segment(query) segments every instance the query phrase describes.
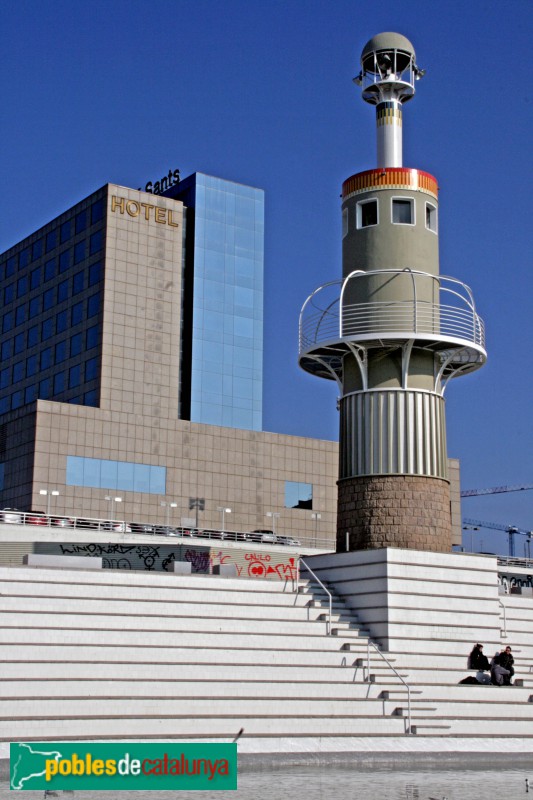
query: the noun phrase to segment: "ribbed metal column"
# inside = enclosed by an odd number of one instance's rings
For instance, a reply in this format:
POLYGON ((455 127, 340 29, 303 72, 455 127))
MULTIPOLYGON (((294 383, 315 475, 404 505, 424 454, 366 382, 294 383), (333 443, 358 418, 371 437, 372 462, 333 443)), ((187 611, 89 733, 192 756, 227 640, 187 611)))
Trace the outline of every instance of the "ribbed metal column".
POLYGON ((359 476, 404 474, 448 479, 444 402, 442 396, 427 391, 407 390, 374 390, 357 392, 344 396, 340 403, 340 479, 359 476))

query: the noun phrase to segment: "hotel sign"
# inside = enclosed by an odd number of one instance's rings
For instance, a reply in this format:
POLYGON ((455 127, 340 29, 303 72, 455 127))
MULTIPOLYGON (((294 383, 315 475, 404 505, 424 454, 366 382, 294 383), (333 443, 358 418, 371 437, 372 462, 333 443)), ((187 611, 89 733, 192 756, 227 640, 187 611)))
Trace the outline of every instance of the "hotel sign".
POLYGON ((149 203, 136 201, 113 195, 111 198, 111 212, 116 213, 125 214, 131 217, 142 217, 148 221, 152 220, 160 224, 164 224, 173 227, 179 227, 179 223, 173 219, 174 210, 161 207, 149 203))

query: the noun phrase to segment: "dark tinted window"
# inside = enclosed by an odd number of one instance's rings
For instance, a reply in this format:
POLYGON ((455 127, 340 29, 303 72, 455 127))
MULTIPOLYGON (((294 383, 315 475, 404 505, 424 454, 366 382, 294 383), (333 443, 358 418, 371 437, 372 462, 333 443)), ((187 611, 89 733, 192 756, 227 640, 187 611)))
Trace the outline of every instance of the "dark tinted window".
POLYGON ((60 239, 61 243, 67 242, 71 235, 71 220, 65 222, 61 225, 60 232, 60 239))
POLYGON ((57 229, 50 231, 46 236, 46 252, 50 252, 52 250, 56 247, 58 242, 57 229))
POLYGON ((43 252, 43 243, 42 239, 41 239, 33 243, 32 250, 32 260, 35 260, 41 257, 43 252))
POLYGON ((87 222, 87 212, 84 210, 77 215, 75 221, 75 230, 76 234, 81 233, 86 228, 87 222))
POLYGON ((41 267, 38 267, 31 272, 30 287, 32 290, 37 288, 40 286, 42 274, 42 270, 41 267))

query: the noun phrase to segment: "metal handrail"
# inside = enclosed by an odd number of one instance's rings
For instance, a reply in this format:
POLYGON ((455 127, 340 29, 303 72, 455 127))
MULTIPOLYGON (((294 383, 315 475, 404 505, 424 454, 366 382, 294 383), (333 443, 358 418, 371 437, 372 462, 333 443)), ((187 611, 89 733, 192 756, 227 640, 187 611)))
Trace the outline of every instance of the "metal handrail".
POLYGON ((98 532, 112 535, 113 533, 170 537, 180 537, 185 539, 214 540, 219 543, 224 542, 237 542, 249 545, 254 544, 281 547, 315 547, 325 550, 331 550, 333 546, 331 539, 325 536, 303 536, 297 533, 298 538, 289 535, 210 529, 198 529, 185 526, 177 526, 151 522, 143 522, 120 519, 82 517, 59 512, 47 514, 43 512, 25 512, 14 509, 0 509, 0 526, 15 530, 20 527, 27 526, 56 531, 78 531, 88 535, 98 532))
POLYGON ((366 679, 368 683, 370 680, 370 645, 372 645, 376 651, 383 659, 392 670, 406 688, 407 690, 407 702, 408 710, 406 734, 411 734, 411 691, 410 687, 394 667, 379 649, 375 643, 369 639, 367 639, 367 672, 366 679))
MULTIPOLYGON (((332 595, 331 593, 318 577, 311 569, 301 556, 298 560, 298 564, 302 564, 311 575, 327 594, 329 599, 329 607, 328 618, 326 627, 327 635, 331 635, 331 627, 332 605, 332 595)), ((299 565, 298 567, 298 575, 300 574, 299 565)))
POLYGON ((502 638, 507 638, 507 634, 506 615, 506 607, 498 597, 499 606, 500 605, 503 610, 503 627, 502 638))

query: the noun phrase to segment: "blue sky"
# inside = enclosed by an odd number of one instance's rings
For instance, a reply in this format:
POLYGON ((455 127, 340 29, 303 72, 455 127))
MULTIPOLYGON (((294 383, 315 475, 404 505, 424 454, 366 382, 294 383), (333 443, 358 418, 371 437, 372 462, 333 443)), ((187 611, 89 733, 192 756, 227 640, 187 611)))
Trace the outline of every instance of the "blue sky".
MULTIPOLYGON (((337 439, 336 386, 302 373, 297 366, 297 323, 300 306, 314 288, 341 275, 340 190, 344 178, 375 165, 374 110, 362 101, 351 79, 359 72, 359 55, 366 41, 376 33, 393 29, 406 35, 415 45, 418 64, 428 72, 404 112, 404 165, 429 171, 439 179, 441 272, 469 283, 486 324, 489 361, 484 370, 449 385, 447 401, 449 455, 461 458, 463 488, 533 483, 532 368, 531 364, 533 279, 531 134, 533 119, 533 91, 530 77, 533 4, 527 0, 428 3, 417 0, 403 0, 393 9, 355 0, 269 0, 261 3, 247 0, 159 0, 31 1, 4 2, 0 11, 0 54, 3 83, 1 107, 3 208, 0 217, 0 251, 8 247, 108 181, 136 187, 179 167, 182 176, 199 171, 264 188, 266 194, 265 429, 300 435, 337 439)), ((533 529, 533 491, 465 499, 463 515, 533 529)), ((483 549, 505 551, 506 537, 483 532, 483 549)))

